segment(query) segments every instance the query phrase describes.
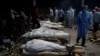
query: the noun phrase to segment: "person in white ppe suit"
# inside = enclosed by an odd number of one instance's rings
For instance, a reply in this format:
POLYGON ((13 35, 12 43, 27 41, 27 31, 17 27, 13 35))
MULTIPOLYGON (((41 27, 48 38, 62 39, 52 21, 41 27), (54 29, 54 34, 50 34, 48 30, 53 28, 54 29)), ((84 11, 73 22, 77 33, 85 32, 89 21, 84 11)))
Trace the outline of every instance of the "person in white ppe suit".
POLYGON ((68 27, 71 28, 72 28, 74 19, 74 9, 70 6, 68 10, 67 11, 67 17, 68 27))
POLYGON ((54 21, 57 22, 58 22, 58 10, 55 6, 54 11, 54 21))

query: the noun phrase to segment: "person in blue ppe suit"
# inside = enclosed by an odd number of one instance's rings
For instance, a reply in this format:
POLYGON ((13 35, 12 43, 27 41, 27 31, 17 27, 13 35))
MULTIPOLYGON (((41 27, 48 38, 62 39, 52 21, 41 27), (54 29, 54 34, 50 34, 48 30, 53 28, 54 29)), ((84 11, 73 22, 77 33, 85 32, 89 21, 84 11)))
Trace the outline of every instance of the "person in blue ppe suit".
POLYGON ((79 42, 79 41, 82 37, 82 41, 81 46, 85 46, 86 38, 86 34, 87 36, 89 26, 91 26, 92 22, 92 18, 91 14, 88 10, 87 11, 88 7, 89 6, 85 5, 82 7, 82 11, 80 11, 76 20, 77 20, 77 32, 78 30, 77 34, 77 38, 76 41, 78 46, 79 42))

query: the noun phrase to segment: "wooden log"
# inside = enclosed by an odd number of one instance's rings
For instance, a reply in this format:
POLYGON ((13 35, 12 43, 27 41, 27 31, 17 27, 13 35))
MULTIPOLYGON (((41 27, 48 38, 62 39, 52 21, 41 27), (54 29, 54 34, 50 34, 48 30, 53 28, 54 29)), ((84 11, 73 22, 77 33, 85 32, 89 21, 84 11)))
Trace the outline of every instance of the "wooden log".
POLYGON ((74 55, 77 56, 81 56, 79 54, 75 53, 74 55))
POLYGON ((98 42, 100 41, 100 38, 95 39, 97 40, 92 40, 93 43, 98 42))
POLYGON ((90 40, 94 38, 92 34, 91 36, 89 33, 88 38, 88 40, 90 40))
POLYGON ((100 41, 100 38, 97 38, 98 41, 100 41))
POLYGON ((74 48, 73 53, 81 54, 85 54, 85 50, 81 49, 75 49, 74 48))
POLYGON ((56 52, 42 52, 38 54, 40 55, 38 56, 58 56, 58 53, 56 52))
POLYGON ((64 49, 63 50, 55 51, 49 51, 37 52, 29 52, 24 49, 22 51, 22 56, 63 56, 68 54, 68 51, 64 49))
POLYGON ((84 49, 84 47, 82 46, 74 46, 74 49, 84 49))

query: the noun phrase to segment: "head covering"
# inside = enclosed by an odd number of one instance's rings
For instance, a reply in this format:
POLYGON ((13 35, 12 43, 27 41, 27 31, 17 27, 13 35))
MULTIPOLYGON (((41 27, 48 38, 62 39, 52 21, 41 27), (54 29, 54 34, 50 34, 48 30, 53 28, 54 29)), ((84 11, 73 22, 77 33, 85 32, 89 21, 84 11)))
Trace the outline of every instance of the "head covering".
POLYGON ((83 5, 82 8, 83 10, 87 10, 88 8, 88 6, 87 5, 83 5))

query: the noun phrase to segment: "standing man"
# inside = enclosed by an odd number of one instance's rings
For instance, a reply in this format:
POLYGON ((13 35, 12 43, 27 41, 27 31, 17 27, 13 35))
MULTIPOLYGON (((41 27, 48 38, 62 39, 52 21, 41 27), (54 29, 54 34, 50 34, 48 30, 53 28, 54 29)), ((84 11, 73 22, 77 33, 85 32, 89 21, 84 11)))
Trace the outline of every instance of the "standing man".
POLYGON ((77 46, 79 43, 79 41, 82 37, 82 41, 81 46, 85 46, 86 38, 86 37, 88 30, 88 26, 92 24, 92 17, 90 12, 86 10, 89 8, 87 7, 89 6, 85 5, 82 7, 82 11, 79 12, 77 19, 77 27, 78 29, 76 43, 77 41, 77 46))
POLYGON ((49 8, 50 12, 50 21, 53 21, 53 17, 54 13, 52 8, 49 8))
POLYGON ((59 10, 58 15, 59 19, 60 20, 58 21, 63 23, 64 19, 64 12, 62 8, 60 9, 59 10))
POLYGON ((57 22, 58 20, 58 10, 55 6, 54 8, 54 21, 57 22))
POLYGON ((32 26, 33 30, 35 28, 39 28, 40 27, 39 16, 38 8, 36 7, 34 7, 33 15, 32 20, 33 25, 32 26))
POLYGON ((95 40, 96 38, 96 33, 99 29, 100 19, 100 12, 98 8, 95 8, 94 14, 93 17, 93 34, 95 40))
POLYGON ((70 6, 68 10, 67 11, 67 17, 68 27, 71 28, 72 28, 74 19, 74 9, 70 6))

